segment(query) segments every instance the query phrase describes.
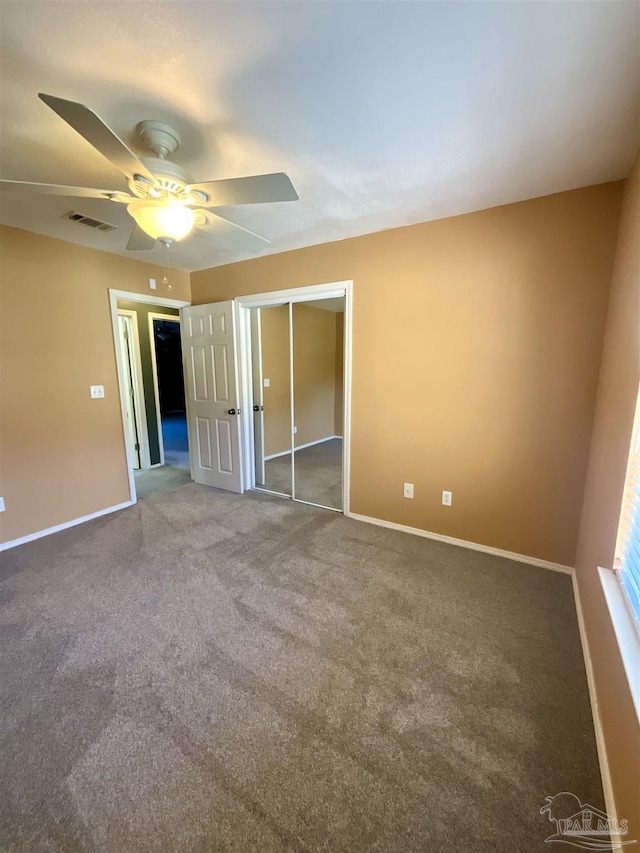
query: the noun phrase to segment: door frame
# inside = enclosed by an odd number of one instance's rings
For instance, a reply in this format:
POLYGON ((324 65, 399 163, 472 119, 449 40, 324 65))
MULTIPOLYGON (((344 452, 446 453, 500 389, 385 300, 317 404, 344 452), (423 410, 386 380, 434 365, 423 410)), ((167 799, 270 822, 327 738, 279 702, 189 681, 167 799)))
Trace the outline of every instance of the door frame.
POLYGON ((188 301, 165 298, 154 294, 145 294, 114 289, 108 289, 112 327, 112 334, 117 371, 123 434, 123 441, 125 449, 129 483, 130 499, 133 505, 137 500, 133 463, 133 457, 129 447, 129 443, 126 439, 126 405, 125 398, 126 390, 123 380, 124 366, 118 340, 118 307, 116 302, 120 299, 135 302, 179 309, 190 305, 188 301))
POLYGON ((257 322, 252 324, 250 321, 251 351, 250 357, 251 361, 252 400, 256 405, 256 388, 258 392, 258 402, 261 411, 257 413, 261 421, 260 432, 262 455, 258 455, 258 446, 255 440, 257 419, 254 411, 253 426, 254 463, 256 468, 260 465, 262 479, 260 484, 264 485, 265 477, 264 432, 264 398, 263 375, 262 344, 262 331, 260 309, 256 309, 257 313, 257 322), (259 376, 255 375, 254 368, 257 364, 259 376))
POLYGON ((157 319, 159 320, 177 323, 181 334, 181 316, 171 316, 153 312, 148 313, 149 332, 151 356, 154 387, 154 398, 155 404, 157 425, 160 459, 159 468, 165 464, 164 444, 163 440, 159 391, 159 386, 157 364, 157 358, 155 344, 155 333, 153 321, 157 319))
MULTIPOLYGON (((239 397, 241 412, 241 457, 243 489, 255 489, 255 452, 252 425, 251 343, 250 310, 285 303, 307 302, 323 298, 345 297, 344 335, 343 414, 343 502, 342 513, 346 516, 350 515, 351 420, 352 350, 353 280, 346 280, 236 297, 234 301, 237 320, 239 397)), ((293 331, 290 323, 290 339, 293 331)))

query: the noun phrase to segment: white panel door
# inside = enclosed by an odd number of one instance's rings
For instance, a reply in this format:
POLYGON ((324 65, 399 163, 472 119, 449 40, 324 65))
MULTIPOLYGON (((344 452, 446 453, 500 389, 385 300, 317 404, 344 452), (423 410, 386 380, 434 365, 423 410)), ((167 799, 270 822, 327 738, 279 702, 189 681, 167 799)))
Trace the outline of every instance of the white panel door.
POLYGON ((181 312, 181 333, 185 374, 185 393, 187 408, 191 477, 197 483, 242 493, 240 454, 240 425, 235 354, 235 320, 232 301, 184 308, 181 312))

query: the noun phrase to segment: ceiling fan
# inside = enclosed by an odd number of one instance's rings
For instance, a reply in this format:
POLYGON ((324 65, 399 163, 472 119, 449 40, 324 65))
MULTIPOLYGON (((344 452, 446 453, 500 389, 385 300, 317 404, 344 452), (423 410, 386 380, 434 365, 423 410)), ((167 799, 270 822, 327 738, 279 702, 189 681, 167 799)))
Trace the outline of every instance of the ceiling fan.
POLYGON ((191 233, 194 227, 232 240, 247 251, 258 252, 270 242, 210 210, 221 206, 267 202, 296 201, 299 197, 288 175, 279 173, 195 183, 182 168, 168 159, 180 144, 180 136, 173 128, 161 122, 146 120, 137 125, 138 134, 152 155, 139 158, 106 124, 95 112, 85 105, 46 94, 40 93, 39 98, 82 136, 126 176, 130 192, 27 182, 0 180, 0 189, 28 193, 104 199, 127 205, 127 211, 136 222, 126 248, 131 251, 152 249, 157 240, 167 247, 191 233))

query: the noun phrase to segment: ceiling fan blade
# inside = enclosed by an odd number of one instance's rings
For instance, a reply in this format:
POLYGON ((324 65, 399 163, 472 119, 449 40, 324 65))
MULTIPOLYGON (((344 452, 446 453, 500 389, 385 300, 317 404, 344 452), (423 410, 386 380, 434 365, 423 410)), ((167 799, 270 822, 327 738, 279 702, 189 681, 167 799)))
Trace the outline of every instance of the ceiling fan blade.
POLYGON ((68 186, 51 184, 4 180, 0 180, 0 190, 20 192, 24 194, 33 194, 67 196, 104 199, 126 203, 135 200, 135 197, 123 192, 115 190, 68 186))
POLYGON ((153 249, 155 245, 156 240, 145 232, 136 223, 126 246, 126 251, 144 251, 153 249))
POLYGON ((110 129, 96 113, 85 105, 46 94, 39 93, 39 98, 82 136, 117 168, 128 177, 139 175, 143 176, 155 184, 155 178, 142 162, 114 132, 110 129))
POLYGON ((201 204, 205 207, 213 207, 242 204, 291 201, 297 201, 299 197, 289 177, 284 173, 275 173, 255 176, 229 179, 193 184, 186 189, 198 191, 207 195, 207 201, 201 204))
POLYGON ((259 252, 269 245, 270 241, 232 222, 218 214, 214 214, 207 210, 195 210, 196 218, 196 227, 206 232, 228 240, 238 247, 253 253, 259 252))

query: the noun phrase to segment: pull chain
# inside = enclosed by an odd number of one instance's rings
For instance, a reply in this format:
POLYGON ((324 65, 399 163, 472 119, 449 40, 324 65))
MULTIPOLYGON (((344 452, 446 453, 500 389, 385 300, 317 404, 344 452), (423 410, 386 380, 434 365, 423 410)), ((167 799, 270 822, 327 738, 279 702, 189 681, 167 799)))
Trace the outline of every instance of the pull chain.
POLYGON ((166 287, 169 292, 171 292, 173 288, 168 276, 169 271, 168 264, 168 248, 170 244, 167 242, 163 241, 164 265, 164 275, 162 279, 162 284, 166 287))

